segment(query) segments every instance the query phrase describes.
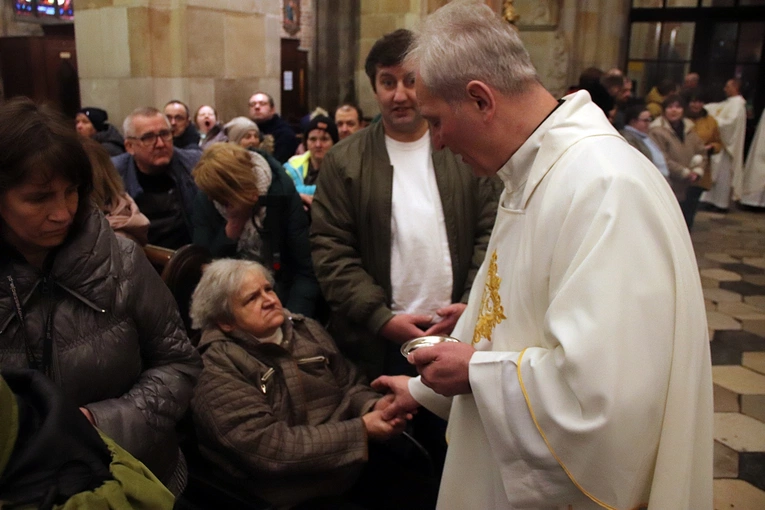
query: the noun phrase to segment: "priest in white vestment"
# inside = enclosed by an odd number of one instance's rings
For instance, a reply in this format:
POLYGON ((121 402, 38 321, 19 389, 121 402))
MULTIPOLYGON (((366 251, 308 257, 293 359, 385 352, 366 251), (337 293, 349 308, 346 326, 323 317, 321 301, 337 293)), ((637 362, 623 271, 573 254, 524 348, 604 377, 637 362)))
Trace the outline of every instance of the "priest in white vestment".
POLYGON ((480 175, 499 174, 505 186, 488 249, 465 310, 452 335, 462 341, 418 349, 408 356, 421 373, 421 378, 381 377, 373 385, 396 394, 387 414, 393 416, 422 404, 449 419, 447 457, 437 507, 442 510, 539 508, 682 509, 712 509, 712 386, 706 315, 693 248, 674 194, 652 164, 618 135, 584 90, 557 101, 543 88, 516 32, 481 2, 452 2, 425 19, 408 59, 416 74, 417 95, 422 115, 430 122, 434 148, 448 146, 480 175))
POLYGON ((755 207, 765 207, 765 111, 763 111, 747 156, 743 174, 743 183, 740 203, 745 205, 755 207))
POLYGON ((746 127, 746 101, 740 94, 740 81, 734 78, 727 81, 724 90, 727 97, 725 101, 718 103, 707 103, 704 108, 717 121, 724 149, 710 158, 710 166, 712 174, 713 184, 712 188, 701 195, 700 201, 710 204, 720 209, 726 210, 730 207, 731 194, 736 201, 742 197, 743 185, 745 179, 743 171, 744 155, 744 146, 746 127))

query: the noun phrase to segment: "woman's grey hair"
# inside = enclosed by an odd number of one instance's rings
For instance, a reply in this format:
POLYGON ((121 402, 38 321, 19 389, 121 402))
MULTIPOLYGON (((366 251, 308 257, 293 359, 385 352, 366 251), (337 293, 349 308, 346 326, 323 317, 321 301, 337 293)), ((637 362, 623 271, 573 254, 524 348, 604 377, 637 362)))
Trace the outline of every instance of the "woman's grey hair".
POLYGON ((537 73, 515 29, 493 12, 491 8, 482 2, 457 0, 449 3, 426 18, 417 31, 405 61, 408 66, 419 71, 419 78, 426 87, 436 95, 451 103, 464 99, 466 95, 466 85, 473 80, 479 80, 505 94, 512 95, 525 91, 528 85, 539 80, 537 73))
POLYGON ((270 272, 262 265, 253 261, 229 259, 221 259, 213 262, 204 269, 202 277, 193 294, 189 314, 192 320, 192 328, 203 330, 215 327, 220 323, 232 323, 234 318, 231 310, 230 299, 240 288, 245 275, 254 269, 264 275, 271 285, 275 284, 270 272))

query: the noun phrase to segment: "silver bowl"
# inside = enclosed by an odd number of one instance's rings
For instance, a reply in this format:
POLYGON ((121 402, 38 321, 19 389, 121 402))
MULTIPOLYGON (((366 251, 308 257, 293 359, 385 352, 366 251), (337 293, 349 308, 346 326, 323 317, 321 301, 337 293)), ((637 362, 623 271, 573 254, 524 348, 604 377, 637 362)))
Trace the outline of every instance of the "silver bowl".
POLYGON ((455 338, 441 335, 433 335, 431 336, 427 336, 415 338, 407 342, 402 345, 400 351, 403 356, 406 357, 412 352, 421 348, 433 346, 441 343, 450 342, 452 343, 460 341, 455 338))

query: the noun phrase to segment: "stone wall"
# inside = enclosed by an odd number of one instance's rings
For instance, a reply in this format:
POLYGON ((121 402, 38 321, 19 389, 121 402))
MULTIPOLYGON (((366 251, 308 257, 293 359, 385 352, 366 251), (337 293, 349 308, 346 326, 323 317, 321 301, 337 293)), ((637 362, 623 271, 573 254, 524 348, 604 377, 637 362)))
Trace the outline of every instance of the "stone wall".
POLYGON ((127 114, 137 107, 150 105, 160 108, 171 99, 181 99, 193 110, 204 103, 216 106, 221 120, 247 114, 247 101, 254 90, 270 92, 278 103, 280 87, 280 67, 281 3, 269 0, 86 0, 77 4, 75 27, 82 102, 83 106, 100 106, 108 111, 112 122, 119 125, 127 114))
MULTIPOLYGON (((520 18, 517 23, 520 35, 540 76, 542 83, 556 96, 563 95, 569 86, 577 83, 579 75, 584 69, 594 66, 605 70, 622 65, 626 45, 630 0, 515 0, 514 6, 520 18)), ((502 5, 501 0, 495 0, 493 4, 502 5)))
MULTIPOLYGON (((596 66, 605 70, 618 66, 623 62, 626 46, 630 0, 514 0, 514 7, 520 18, 517 23, 520 35, 540 76, 542 83, 555 95, 562 95, 570 85, 577 83, 579 74, 587 67, 596 66)), ((393 0, 383 1, 361 0, 361 24, 358 62, 356 76, 357 89, 365 114, 374 115, 378 110, 367 78, 363 70, 363 63, 374 41, 382 35, 398 28, 415 28, 418 21, 424 16, 445 4, 449 0, 393 0)), ((500 0, 485 0, 495 12, 502 12, 504 2, 500 0)))

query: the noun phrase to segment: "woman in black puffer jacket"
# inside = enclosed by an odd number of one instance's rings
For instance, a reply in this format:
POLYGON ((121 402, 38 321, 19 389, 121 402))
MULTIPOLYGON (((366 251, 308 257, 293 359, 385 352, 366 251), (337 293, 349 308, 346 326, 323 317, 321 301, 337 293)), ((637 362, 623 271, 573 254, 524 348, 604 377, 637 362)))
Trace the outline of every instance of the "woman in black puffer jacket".
POLYGON ((0 107, 0 116, 6 120, 0 126, 0 367, 27 367, 39 370, 56 382, 91 422, 149 467, 177 496, 185 486, 186 470, 175 436, 174 427, 187 408, 201 364, 186 335, 174 299, 148 261, 139 246, 127 239, 116 237, 104 217, 88 200, 92 179, 90 163, 73 129, 57 114, 26 99, 16 99, 0 107))

